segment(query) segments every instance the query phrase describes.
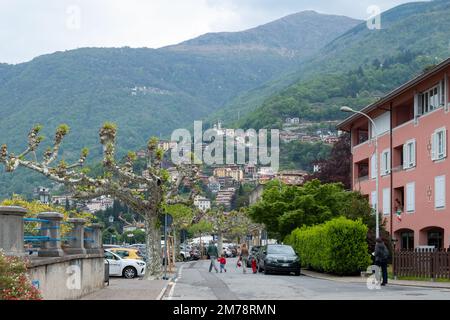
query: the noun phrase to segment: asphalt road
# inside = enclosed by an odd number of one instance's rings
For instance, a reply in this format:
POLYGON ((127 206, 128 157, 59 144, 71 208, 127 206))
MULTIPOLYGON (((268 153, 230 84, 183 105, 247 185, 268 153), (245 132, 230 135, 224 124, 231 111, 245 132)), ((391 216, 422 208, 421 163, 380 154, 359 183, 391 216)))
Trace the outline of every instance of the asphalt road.
POLYGON ((209 260, 184 263, 180 265, 179 275, 175 283, 162 299, 177 300, 239 300, 270 299, 297 300, 320 299, 356 300, 393 299, 407 300, 440 299, 450 300, 450 290, 444 289, 413 287, 389 285, 378 290, 369 290, 365 283, 348 283, 314 278, 305 276, 283 275, 268 275, 251 273, 251 269, 247 269, 247 274, 243 274, 242 268, 236 268, 236 259, 228 259, 226 273, 208 272, 209 260))

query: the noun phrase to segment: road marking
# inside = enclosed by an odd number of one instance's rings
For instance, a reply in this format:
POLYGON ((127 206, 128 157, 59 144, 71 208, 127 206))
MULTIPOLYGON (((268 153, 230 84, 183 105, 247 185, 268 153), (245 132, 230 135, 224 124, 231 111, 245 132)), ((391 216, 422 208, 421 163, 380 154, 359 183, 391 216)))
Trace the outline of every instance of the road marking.
POLYGON ((175 287, 177 282, 181 277, 183 266, 184 265, 182 265, 179 270, 177 278, 175 279, 172 285, 171 289, 167 298, 168 300, 172 300, 172 299, 174 292, 175 287))

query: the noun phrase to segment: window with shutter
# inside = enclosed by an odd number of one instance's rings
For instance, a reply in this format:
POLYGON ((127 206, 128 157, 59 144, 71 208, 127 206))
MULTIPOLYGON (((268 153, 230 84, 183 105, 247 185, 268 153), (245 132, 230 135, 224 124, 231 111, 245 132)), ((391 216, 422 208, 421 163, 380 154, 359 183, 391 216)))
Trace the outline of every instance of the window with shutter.
POLYGON ((391 150, 387 149, 382 152, 380 162, 380 175, 386 175, 390 173, 390 151, 391 150))
POLYGON ((416 164, 416 149, 415 144, 416 144, 415 140, 409 140, 404 144, 403 149, 403 158, 404 160, 403 164, 403 168, 406 169, 414 167, 416 164))
POLYGON ((413 181, 412 183, 408 183, 406 186, 406 208, 407 212, 414 212, 415 210, 415 184, 413 181))
POLYGON ((444 208, 445 206, 445 176, 439 176, 435 177, 435 208, 444 208))
POLYGON ((377 174, 377 162, 376 158, 377 160, 376 154, 373 154, 371 158, 371 178, 374 179, 376 178, 377 174))
POLYGON ((371 194, 371 206, 374 210, 377 200, 377 198, 376 191, 372 191, 371 194))
POLYGON ((383 191, 383 214, 390 214, 390 209, 391 205, 390 200, 390 188, 384 188, 383 191))
POLYGON ((447 133, 445 128, 440 128, 436 130, 435 131, 432 136, 432 160, 439 160, 445 158, 446 156, 447 133))
POLYGON ((431 158, 432 160, 436 160, 436 152, 437 146, 436 137, 436 133, 433 133, 431 136, 431 158))

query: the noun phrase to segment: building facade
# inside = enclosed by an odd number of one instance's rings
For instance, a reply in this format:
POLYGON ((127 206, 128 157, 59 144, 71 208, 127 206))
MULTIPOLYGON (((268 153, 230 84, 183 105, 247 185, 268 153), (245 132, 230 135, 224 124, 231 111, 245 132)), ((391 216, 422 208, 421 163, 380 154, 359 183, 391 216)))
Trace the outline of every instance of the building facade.
POLYGON ((386 223, 386 228, 396 241, 396 248, 411 249, 421 246, 433 246, 437 248, 448 248, 450 244, 450 161, 448 157, 448 131, 450 127, 450 92, 449 87, 450 59, 447 60, 399 87, 373 104, 360 110, 374 120, 375 128, 364 115, 354 114, 339 124, 338 128, 351 133, 352 153, 352 181, 353 189, 362 192, 373 206, 377 201, 379 211, 386 223), (378 152, 375 153, 375 140, 377 136, 378 152), (376 179, 378 175, 379 187, 376 191, 376 179))
POLYGON ((208 198, 201 196, 196 196, 194 199, 194 205, 200 210, 204 212, 210 209, 211 207, 211 202, 208 198))

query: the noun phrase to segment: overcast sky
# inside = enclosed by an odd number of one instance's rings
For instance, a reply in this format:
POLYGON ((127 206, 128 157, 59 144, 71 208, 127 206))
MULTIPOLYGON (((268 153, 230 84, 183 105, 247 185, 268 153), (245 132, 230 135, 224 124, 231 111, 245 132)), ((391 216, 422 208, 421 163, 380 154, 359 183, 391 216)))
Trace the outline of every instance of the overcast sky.
POLYGON ((339 14, 361 19, 368 19, 367 8, 371 5, 377 5, 383 11, 409 1, 395 0, 272 0, 0 0, 0 62, 17 63, 27 61, 42 54, 83 47, 120 47, 124 46, 157 48, 163 46, 180 42, 208 32, 237 31, 257 26, 295 12, 306 10, 314 10, 322 13, 339 14))

